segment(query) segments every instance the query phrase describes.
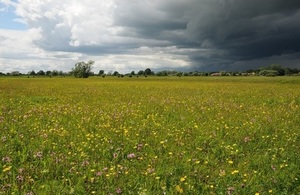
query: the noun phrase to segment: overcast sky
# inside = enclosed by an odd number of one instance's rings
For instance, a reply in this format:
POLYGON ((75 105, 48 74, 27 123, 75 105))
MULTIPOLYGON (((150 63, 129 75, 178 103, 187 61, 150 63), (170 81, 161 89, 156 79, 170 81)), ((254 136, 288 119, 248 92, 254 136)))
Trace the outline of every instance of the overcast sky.
POLYGON ((106 71, 115 70, 124 73, 150 68, 155 71, 168 69, 179 70, 217 71, 222 70, 241 70, 254 69, 271 64, 280 64, 290 67, 300 68, 300 0, 104 0, 98 1, 90 0, 0 0, 0 72, 20 71, 26 73, 31 70, 60 70, 67 71, 71 70, 76 62, 92 60, 96 61, 93 71, 97 73, 101 69, 106 71))

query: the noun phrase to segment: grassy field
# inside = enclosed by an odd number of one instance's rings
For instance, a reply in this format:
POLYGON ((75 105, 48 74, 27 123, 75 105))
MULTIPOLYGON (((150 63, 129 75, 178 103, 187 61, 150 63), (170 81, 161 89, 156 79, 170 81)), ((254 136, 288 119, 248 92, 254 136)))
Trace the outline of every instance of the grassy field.
POLYGON ((85 79, 65 78, 0 78, 0 194, 168 194, 300 194, 300 77, 196 77, 98 78, 85 79))

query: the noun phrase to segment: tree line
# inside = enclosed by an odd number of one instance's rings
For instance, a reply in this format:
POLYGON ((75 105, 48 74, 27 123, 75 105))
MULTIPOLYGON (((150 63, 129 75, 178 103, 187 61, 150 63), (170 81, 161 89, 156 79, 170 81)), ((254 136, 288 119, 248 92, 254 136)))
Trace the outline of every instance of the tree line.
POLYGON ((77 62, 72 70, 68 72, 66 72, 55 70, 50 71, 50 70, 45 71, 41 70, 37 72, 33 70, 27 73, 28 74, 23 74, 18 71, 14 71, 9 73, 4 73, 0 72, 0 76, 20 76, 25 75, 29 77, 40 76, 46 76, 50 77, 61 76, 73 76, 77 78, 87 78, 90 76, 102 76, 100 77, 111 76, 123 77, 126 76, 130 77, 137 76, 135 77, 142 76, 146 77, 149 76, 209 76, 273 76, 300 76, 300 69, 296 68, 289 68, 278 64, 274 64, 259 68, 260 69, 250 69, 243 72, 239 71, 210 71, 212 72, 195 71, 185 72, 173 70, 164 70, 156 72, 156 73, 149 68, 147 68, 144 70, 139 70, 138 72, 132 71, 130 73, 122 74, 117 71, 111 71, 105 72, 105 70, 101 70, 100 69, 98 73, 94 73, 92 70, 95 62, 91 60, 87 62, 77 62))

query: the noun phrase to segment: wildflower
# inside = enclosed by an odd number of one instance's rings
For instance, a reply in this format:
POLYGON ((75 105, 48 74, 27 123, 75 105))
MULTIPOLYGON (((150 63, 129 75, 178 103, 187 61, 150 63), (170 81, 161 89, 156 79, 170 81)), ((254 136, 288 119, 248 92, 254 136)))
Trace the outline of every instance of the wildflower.
POLYGON ((258 191, 256 194, 255 192, 255 195, 259 195, 258 191))
POLYGON ((152 173, 156 170, 153 168, 148 168, 147 171, 148 173, 152 173))
POLYGON ((249 138, 248 136, 244 138, 244 142, 246 143, 250 141, 251 140, 250 137, 249 138))
POLYGON ((22 174, 24 171, 23 167, 22 169, 21 167, 18 171, 19 174, 22 174))
POLYGON ((116 191, 117 194, 121 194, 122 192, 121 188, 117 188, 116 191))
POLYGON ((96 176, 101 176, 103 173, 100 171, 99 170, 96 174, 96 176))
POLYGON ((95 178, 93 177, 91 178, 90 179, 91 183, 94 183, 95 182, 95 178))
POLYGON ((117 158, 118 154, 117 153, 113 153, 113 158, 117 158))
POLYGON ((133 153, 131 153, 127 155, 128 160, 129 159, 132 159, 136 157, 137 156, 133 153))
POLYGON ((183 189, 178 185, 176 185, 176 188, 175 188, 177 192, 182 193, 183 193, 183 189))
POLYGON ((276 169, 274 165, 273 165, 271 165, 271 167, 273 170, 274 172, 276 169))
POLYGON ((143 144, 138 144, 137 146, 137 150, 141 150, 143 146, 143 144))
POLYGON ((181 180, 179 181, 184 182, 186 180, 186 176, 179 179, 181 180))
POLYGON ((234 187, 228 187, 227 189, 227 193, 228 195, 232 195, 235 189, 234 187))
POLYGON ((9 166, 5 168, 4 167, 3 172, 8 172, 12 167, 13 166, 9 166))
POLYGON ((233 161, 231 160, 228 161, 229 164, 233 164, 233 161))
POLYGON ((36 158, 41 159, 43 156, 42 152, 38 152, 33 156, 36 158))
POLYGON ((1 138, 2 142, 4 142, 8 139, 6 138, 8 137, 4 136, 1 138))
POLYGON ((11 158, 7 156, 5 157, 3 157, 2 160, 3 162, 8 163, 12 162, 11 158))
POLYGON ((232 174, 236 174, 240 172, 237 170, 235 170, 230 173, 232 174))
POLYGON ((23 176, 19 175, 15 178, 20 182, 22 182, 24 178, 23 176))
POLYGON ((226 174, 225 170, 220 170, 219 176, 220 175, 221 176, 225 176, 226 174))
POLYGON ((89 161, 85 160, 84 162, 83 160, 82 166, 86 166, 89 165, 89 161))

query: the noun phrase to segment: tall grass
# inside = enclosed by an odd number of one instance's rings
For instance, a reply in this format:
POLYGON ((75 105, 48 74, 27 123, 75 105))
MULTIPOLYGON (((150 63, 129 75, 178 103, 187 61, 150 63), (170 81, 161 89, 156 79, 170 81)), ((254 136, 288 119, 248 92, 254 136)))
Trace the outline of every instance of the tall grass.
POLYGON ((150 77, 146 78, 112 78, 108 77, 83 79, 61 78, 0 78, 0 194, 181 194, 300 194, 300 141, 299 137, 300 117, 300 79, 295 77, 277 77, 273 78, 253 77, 201 78, 197 77, 167 78, 150 77))

